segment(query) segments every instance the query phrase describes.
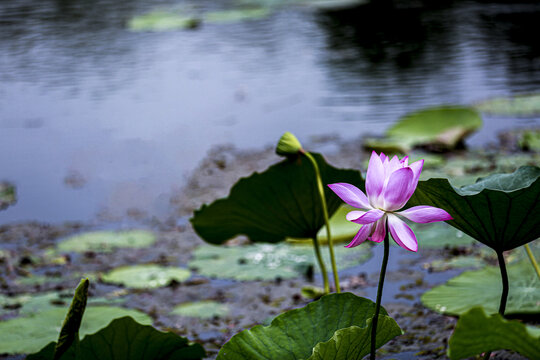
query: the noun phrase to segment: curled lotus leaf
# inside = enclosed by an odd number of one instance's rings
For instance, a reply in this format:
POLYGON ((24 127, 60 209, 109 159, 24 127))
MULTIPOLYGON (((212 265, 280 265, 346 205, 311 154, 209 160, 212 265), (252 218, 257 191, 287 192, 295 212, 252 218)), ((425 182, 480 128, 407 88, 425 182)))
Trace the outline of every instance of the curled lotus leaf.
POLYGON ((426 181, 420 181, 414 194, 407 206, 424 205, 429 205, 441 208, 450 213, 454 219, 446 222, 498 252, 510 250, 532 241, 540 237, 540 168, 532 166, 524 166, 509 174, 494 174, 487 177, 478 179, 476 183, 458 188, 453 187, 446 179, 430 179, 426 181))
MULTIPOLYGON (((250 177, 241 179, 233 186, 228 197, 203 206, 195 212, 191 222, 198 235, 209 243, 220 244, 238 235, 245 235, 255 242, 279 242, 288 238, 313 238, 324 225, 324 216, 319 198, 313 165, 303 156, 288 158, 260 173, 254 173, 250 177)), ((328 164, 320 154, 311 153, 318 164, 323 184, 346 182, 361 188, 365 186, 359 171, 336 168, 328 164)), ((341 200, 327 188, 325 194, 329 217, 341 206, 341 200)))

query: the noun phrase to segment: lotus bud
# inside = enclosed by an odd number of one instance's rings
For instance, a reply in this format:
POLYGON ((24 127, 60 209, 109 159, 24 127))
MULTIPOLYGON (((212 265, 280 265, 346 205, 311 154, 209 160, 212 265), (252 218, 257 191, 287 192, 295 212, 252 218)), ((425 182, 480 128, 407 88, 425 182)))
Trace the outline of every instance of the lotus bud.
POLYGON ((280 139, 276 148, 276 153, 281 156, 285 156, 296 155, 303 149, 299 141, 293 134, 289 132, 285 132, 280 139))

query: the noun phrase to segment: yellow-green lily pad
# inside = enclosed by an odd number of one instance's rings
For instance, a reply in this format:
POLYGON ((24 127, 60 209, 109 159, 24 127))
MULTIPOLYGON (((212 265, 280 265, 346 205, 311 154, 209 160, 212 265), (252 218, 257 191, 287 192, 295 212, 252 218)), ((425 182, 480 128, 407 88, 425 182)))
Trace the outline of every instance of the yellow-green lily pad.
POLYGON ((511 116, 532 116, 540 114, 540 94, 523 94, 510 97, 498 97, 479 102, 474 106, 480 111, 494 115, 511 116))
MULTIPOLYGON (((233 279, 246 281, 255 280, 272 280, 278 278, 294 278, 305 274, 307 270, 315 264, 314 251, 312 245, 295 245, 284 243, 278 244, 260 244, 245 246, 228 247, 204 246, 197 248, 193 254, 193 259, 189 264, 189 268, 195 268, 202 275, 214 278, 233 279)), ((352 251, 341 246, 333 246, 339 270, 361 264, 371 257, 371 250, 369 246, 359 248, 352 251)), ((325 246, 321 246, 321 253, 328 263, 328 248, 325 246)))
POLYGON ((116 248, 141 248, 148 247, 154 244, 156 240, 156 236, 152 232, 144 230, 132 230, 128 231, 117 232, 113 231, 101 231, 89 232, 75 235, 63 241, 58 244, 58 250, 65 252, 84 252, 88 251, 105 252, 109 252, 116 248))
POLYGON ((168 31, 182 29, 193 29, 197 27, 201 24, 202 19, 194 15, 158 10, 160 11, 155 11, 142 15, 137 16, 131 19, 128 23, 128 28, 133 31, 168 31))
POLYGON ((223 317, 229 315, 229 308, 227 305, 223 304, 213 301, 201 301, 197 302, 185 303, 175 307, 171 314, 176 315, 187 317, 193 317, 203 319, 210 319, 216 317, 223 317))
POLYGON ((172 281, 181 282, 187 280, 191 275, 189 270, 177 267, 167 267, 150 264, 146 264, 142 265, 128 266, 117 268, 102 276, 102 281, 122 285, 132 288, 155 288, 168 285, 172 281))
MULTIPOLYGON (((65 316, 68 308, 64 307, 55 307, 35 314, 31 316, 15 318, 0 322, 0 348, 3 353, 10 354, 19 354, 36 352, 52 341, 56 341, 65 316)), ((87 306, 79 333, 81 337, 87 334, 91 334, 108 325, 112 319, 125 316, 131 316, 138 322, 147 325, 152 324, 152 319, 147 315, 136 310, 106 306, 87 306)))
POLYGON ((17 199, 16 195, 15 186, 6 182, 0 182, 0 210, 3 210, 12 205, 16 203, 17 199))

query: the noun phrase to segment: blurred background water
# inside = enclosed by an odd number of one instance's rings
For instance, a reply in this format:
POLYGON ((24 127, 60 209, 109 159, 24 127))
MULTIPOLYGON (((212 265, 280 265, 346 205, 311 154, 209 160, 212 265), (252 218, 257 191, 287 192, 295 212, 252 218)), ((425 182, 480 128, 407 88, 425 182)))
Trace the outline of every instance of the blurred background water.
MULTIPOLYGON (((427 106, 446 104, 469 104, 492 96, 536 92, 540 90, 540 6, 537 2, 431 1, 437 7, 423 6, 421 1, 394 2, 397 6, 363 6, 352 12, 326 13, 303 6, 281 7, 267 18, 230 24, 204 24, 197 29, 160 32, 131 32, 126 24, 135 16, 188 3, 184 1, 100 0, 0 0, 0 180, 9 180, 17 186, 18 204, 0 213, 0 223, 30 220, 53 222, 92 219, 101 209, 142 207, 158 215, 168 206, 168 192, 181 187, 187 175, 214 145, 230 143, 248 149, 274 144, 284 131, 292 131, 304 142, 315 136, 334 134, 346 140, 366 134, 380 134, 403 114, 427 106)), ((484 117, 484 128, 469 139, 469 145, 479 146, 495 140, 498 130, 539 124, 540 119, 527 119, 484 117)), ((227 8, 229 1, 197 0, 198 7, 227 8)))

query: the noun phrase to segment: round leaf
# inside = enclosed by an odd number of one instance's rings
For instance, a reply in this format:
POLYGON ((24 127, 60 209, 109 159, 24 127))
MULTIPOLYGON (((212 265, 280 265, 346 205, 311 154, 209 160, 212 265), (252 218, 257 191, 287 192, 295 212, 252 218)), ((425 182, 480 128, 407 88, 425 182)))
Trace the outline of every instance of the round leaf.
POLYGON ((187 303, 179 305, 175 307, 171 314, 188 317, 194 317, 204 319, 210 319, 216 317, 222 317, 228 315, 229 309, 227 305, 223 304, 213 301, 201 301, 199 302, 187 303))
MULTIPOLYGON (((313 238, 325 223, 319 200, 314 167, 304 156, 285 160, 272 166, 262 173, 255 173, 249 177, 239 180, 232 188, 228 198, 218 200, 197 210, 191 220, 194 229, 205 241, 216 244, 221 244, 234 236, 242 234, 248 236, 253 242, 282 242, 286 237, 301 238, 313 238)), ((338 182, 347 182, 363 188, 363 181, 358 171, 338 169, 331 166, 318 154, 312 154, 318 163, 323 184, 338 182)), ((326 188, 325 193, 329 217, 341 206, 341 200, 326 188)))
POLYGON ((111 231, 99 231, 80 234, 73 236, 58 244, 58 250, 66 252, 104 251, 110 251, 116 248, 141 248, 150 246, 155 243, 156 239, 155 235, 152 232, 143 230, 132 230, 130 231, 117 232, 111 231))
MULTIPOLYGON (((483 306, 488 313, 497 313, 502 291, 502 285, 499 267, 487 267, 480 270, 468 271, 450 280, 445 284, 435 287, 423 294, 421 300, 425 306, 439 312, 454 315, 459 315, 476 306, 483 306)), ((540 300, 540 281, 530 263, 525 261, 508 266, 510 289, 505 314, 520 313, 538 313, 540 300)))
POLYGON ((498 252, 509 250, 527 243, 540 237, 540 167, 525 166, 520 168, 511 174, 495 174, 488 177, 479 179, 476 183, 458 188, 451 186, 447 179, 432 179, 425 181, 420 181, 414 194, 407 206, 422 205, 432 205, 446 210, 454 219, 448 223, 498 252))
POLYGON ((190 270, 174 267, 166 267, 150 264, 142 265, 119 267, 102 276, 103 281, 117 284, 121 284, 127 287, 134 288, 155 288, 165 286, 173 280, 180 282, 187 280, 191 275, 190 270))
MULTIPOLYGON (((313 302, 302 308, 289 311, 276 317, 268 327, 258 325, 234 336, 223 346, 218 355, 217 360, 232 359, 236 360, 271 359, 311 359, 316 347, 316 354, 324 354, 334 343, 338 343, 342 346, 354 348, 366 339, 350 335, 358 335, 358 328, 368 329, 367 320, 372 317, 375 309, 375 304, 370 300, 358 297, 350 293, 324 295, 320 300, 313 302), (345 332, 335 334, 338 330, 355 327, 345 332), (327 345, 319 343, 330 341, 327 345)), ((400 329, 395 323, 382 321, 377 333, 387 332, 395 336, 401 333, 400 329)), ((387 315, 386 311, 381 307, 381 315, 387 315)), ((325 359, 338 359, 339 357, 325 357, 325 359)), ((381 335, 382 339, 390 340, 381 335)), ((321 357, 313 357, 314 360, 321 357)))
MULTIPOLYGON (((29 353, 36 352, 50 342, 57 339, 62 323, 67 311, 66 307, 57 307, 36 314, 29 317, 14 318, 6 321, 0 322, 0 348, 3 352, 8 354, 29 353)), ((79 333, 81 337, 86 334, 93 333, 106 326, 113 319, 117 317, 130 316, 134 318, 139 322, 146 324, 151 324, 152 320, 149 316, 139 311, 116 307, 98 306, 87 306, 79 333)))
POLYGON ((483 112, 496 115, 517 116, 532 116, 540 114, 540 94, 526 94, 522 95, 518 95, 513 97, 499 97, 490 99, 477 103, 475 106, 478 110, 483 112))
POLYGON ((488 317, 481 307, 472 309, 460 317, 453 334, 449 341, 449 356, 452 360, 468 358, 481 353, 491 351, 505 349, 517 352, 529 359, 540 359, 540 336, 538 332, 540 328, 536 328, 532 331, 519 321, 511 320, 506 320, 499 314, 495 314, 488 317))
MULTIPOLYGON (((194 258, 189 264, 189 268, 195 268, 202 276, 249 281, 250 280, 272 280, 278 278, 294 278, 306 273, 307 269, 315 263, 314 251, 312 246, 281 244, 259 244, 255 245, 231 247, 201 246, 192 253, 194 258)), ((362 247, 355 251, 341 247, 335 247, 334 252, 340 269, 358 265, 371 257, 371 251, 369 247, 362 247)), ((321 251, 323 257, 327 257, 329 252, 323 245, 321 251)))

